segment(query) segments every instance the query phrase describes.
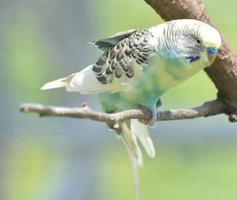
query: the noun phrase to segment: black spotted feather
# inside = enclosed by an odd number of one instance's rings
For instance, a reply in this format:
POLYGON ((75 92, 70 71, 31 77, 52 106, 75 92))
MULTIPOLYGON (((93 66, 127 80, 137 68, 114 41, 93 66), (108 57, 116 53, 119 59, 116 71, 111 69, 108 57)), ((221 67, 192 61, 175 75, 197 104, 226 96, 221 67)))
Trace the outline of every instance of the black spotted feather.
POLYGON ((146 29, 141 30, 133 30, 123 33, 121 33, 113 37, 96 41, 95 40, 94 45, 104 52, 102 56, 98 60, 92 69, 96 75, 97 80, 102 84, 106 84, 111 83, 114 79, 119 80, 119 82, 125 82, 128 80, 133 78, 136 72, 135 66, 139 66, 143 67, 149 65, 149 59, 153 54, 153 48, 149 41, 153 36, 151 32, 146 29))

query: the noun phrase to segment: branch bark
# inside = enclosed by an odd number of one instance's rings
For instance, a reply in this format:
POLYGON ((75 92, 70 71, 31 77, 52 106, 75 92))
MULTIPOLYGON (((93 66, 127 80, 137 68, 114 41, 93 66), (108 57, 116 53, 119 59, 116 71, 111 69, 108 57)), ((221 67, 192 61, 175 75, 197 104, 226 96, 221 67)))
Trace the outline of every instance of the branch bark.
MULTIPOLYGON (((205 69, 206 72, 213 82, 218 90, 218 97, 230 105, 229 111, 236 113, 237 103, 237 56, 227 43, 222 35, 222 46, 219 53, 212 66, 205 69)), ((166 21, 171 20, 184 18, 188 18, 195 19, 206 22, 213 26, 215 26, 212 21, 206 13, 202 0, 143 0, 146 2, 166 21)))
MULTIPOLYGON (((109 114, 95 111, 90 108, 86 105, 80 108, 74 108, 60 107, 38 104, 34 104, 28 103, 30 104, 23 104, 19 107, 21 112, 29 112, 38 113, 40 117, 65 117, 85 119, 89 119, 101 122, 104 122, 108 124, 116 124, 121 121, 129 119, 149 119, 150 115, 139 109, 135 110, 128 110, 121 112, 109 114)), ((157 117, 157 121, 177 120, 186 119, 192 119, 200 117, 206 117, 215 115, 225 113, 226 109, 226 104, 219 100, 212 100, 214 101, 207 102, 200 106, 188 109, 182 109, 162 111, 158 112, 157 117)))

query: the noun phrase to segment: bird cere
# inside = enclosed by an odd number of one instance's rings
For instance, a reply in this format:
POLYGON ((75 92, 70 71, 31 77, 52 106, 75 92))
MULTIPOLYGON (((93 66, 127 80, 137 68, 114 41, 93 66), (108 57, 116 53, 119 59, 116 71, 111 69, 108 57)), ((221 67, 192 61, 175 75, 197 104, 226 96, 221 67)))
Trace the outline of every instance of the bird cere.
POLYGON ((208 24, 200 21, 189 19, 182 19, 167 22, 148 28, 132 30, 116 34, 115 36, 93 42, 94 45, 103 53, 96 63, 89 66, 81 71, 68 76, 45 84, 41 89, 44 90, 62 87, 65 87, 67 91, 78 92, 82 94, 98 94, 100 102, 104 111, 108 113, 118 112, 128 109, 134 109, 141 108, 151 113, 151 119, 141 121, 134 119, 123 121, 119 123, 119 127, 116 131, 124 143, 127 149, 133 165, 133 169, 136 170, 137 166, 141 166, 143 162, 142 154, 138 142, 142 145, 149 156, 154 158, 155 154, 155 149, 147 129, 147 125, 153 125, 156 119, 157 105, 162 95, 169 89, 181 83, 202 69, 209 66, 213 63, 216 56, 221 45, 221 38, 219 32, 208 24))

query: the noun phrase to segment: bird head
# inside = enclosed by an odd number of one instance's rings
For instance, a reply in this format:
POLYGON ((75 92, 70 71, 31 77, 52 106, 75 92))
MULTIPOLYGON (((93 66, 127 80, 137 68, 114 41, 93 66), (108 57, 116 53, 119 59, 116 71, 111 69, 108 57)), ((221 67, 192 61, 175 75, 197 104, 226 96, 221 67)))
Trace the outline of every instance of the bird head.
POLYGON ((174 57, 184 57, 189 63, 193 63, 198 62, 206 67, 212 64, 216 56, 221 45, 221 37, 218 31, 214 28, 207 24, 203 22, 191 19, 182 19, 180 20, 176 20, 168 22, 164 32, 166 38, 166 42, 165 46, 170 50, 174 57))
POLYGON ((221 45, 221 37, 218 31, 209 25, 204 23, 202 23, 198 31, 199 32, 200 44, 203 48, 205 53, 204 56, 206 55, 209 62, 212 64, 216 56, 221 45))

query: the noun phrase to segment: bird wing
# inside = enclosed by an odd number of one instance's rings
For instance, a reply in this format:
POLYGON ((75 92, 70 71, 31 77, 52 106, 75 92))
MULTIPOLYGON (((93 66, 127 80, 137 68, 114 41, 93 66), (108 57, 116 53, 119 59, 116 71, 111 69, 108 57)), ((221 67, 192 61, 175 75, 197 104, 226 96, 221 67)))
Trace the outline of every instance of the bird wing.
POLYGON ((67 77, 56 80, 48 83, 43 86, 42 89, 49 89, 61 87, 66 87, 67 91, 75 91, 80 92, 83 94, 91 94, 105 92, 117 92, 123 90, 125 85, 126 85, 136 78, 138 75, 142 73, 147 66, 148 66, 152 56, 156 54, 155 48, 157 44, 156 43, 158 40, 153 34, 151 30, 147 29, 142 29, 140 30, 131 30, 127 32, 119 33, 114 36, 109 38, 96 41, 94 43, 99 49, 104 51, 103 55, 100 57, 96 63, 87 67, 81 71, 67 77))
POLYGON ((108 38, 98 40, 90 42, 94 45, 100 50, 104 52, 111 49, 112 48, 119 42, 124 39, 128 37, 132 34, 137 31, 136 29, 133 29, 129 30, 125 32, 120 32, 115 35, 108 38))
POLYGON ((154 44, 150 41, 154 41, 154 37, 152 33, 147 29, 143 29, 141 30, 135 30, 124 33, 117 34, 116 36, 101 40, 96 41, 95 44, 99 49, 105 50, 103 55, 99 59, 93 67, 92 69, 95 74, 96 78, 101 84, 105 85, 114 84, 118 83, 123 85, 128 83, 131 80, 149 64, 150 58, 155 54, 154 48, 154 44))

